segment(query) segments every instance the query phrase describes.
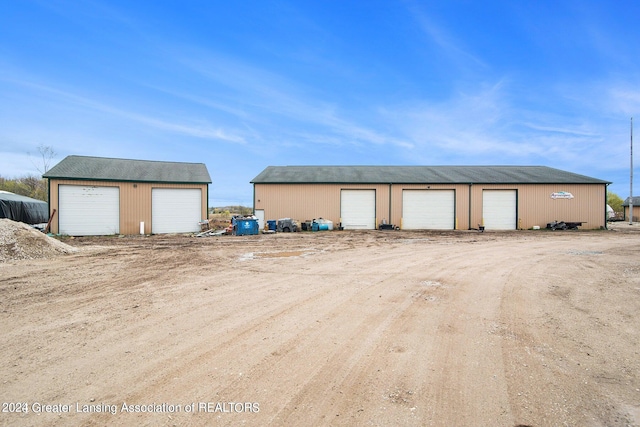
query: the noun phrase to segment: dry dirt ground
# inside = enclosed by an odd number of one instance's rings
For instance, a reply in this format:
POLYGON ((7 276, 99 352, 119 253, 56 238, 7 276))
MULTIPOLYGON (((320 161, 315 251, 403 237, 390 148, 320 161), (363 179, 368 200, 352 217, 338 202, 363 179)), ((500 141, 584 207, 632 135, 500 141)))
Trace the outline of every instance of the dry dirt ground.
POLYGON ((299 426, 636 426, 640 423, 640 226, 621 225, 610 231, 430 232, 387 231, 299 233, 257 236, 81 238, 64 241, 80 250, 74 253, 36 260, 12 260, 0 264, 0 425, 299 426))

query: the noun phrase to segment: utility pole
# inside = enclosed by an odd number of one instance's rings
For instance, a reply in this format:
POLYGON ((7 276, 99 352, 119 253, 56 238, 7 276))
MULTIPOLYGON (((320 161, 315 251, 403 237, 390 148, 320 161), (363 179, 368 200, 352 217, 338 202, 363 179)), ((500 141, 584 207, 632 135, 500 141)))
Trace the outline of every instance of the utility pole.
POLYGON ((633 226, 633 118, 631 118, 630 137, 630 186, 629 207, 629 224, 633 226))

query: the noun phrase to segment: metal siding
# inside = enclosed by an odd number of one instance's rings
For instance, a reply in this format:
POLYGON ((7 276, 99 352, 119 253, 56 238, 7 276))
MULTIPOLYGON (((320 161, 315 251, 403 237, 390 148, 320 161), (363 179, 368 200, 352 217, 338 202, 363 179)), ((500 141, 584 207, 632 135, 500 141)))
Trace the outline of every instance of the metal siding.
POLYGON ((346 229, 376 229, 376 191, 367 189, 341 189, 341 220, 342 226, 346 229))
POLYGON ((517 190, 503 189, 505 190, 484 190, 482 200, 483 220, 482 222, 487 230, 512 230, 517 228, 517 190))
POLYGON ((254 209, 261 209, 265 211, 265 220, 271 220, 288 217, 301 221, 310 220, 317 218, 322 218, 330 220, 337 225, 340 221, 340 195, 342 189, 367 189, 376 191, 376 218, 388 218, 389 206, 389 198, 388 185, 348 185, 330 184, 254 184, 254 209))
POLYGON ((202 192, 200 189, 170 188, 152 188, 151 192, 152 198, 152 222, 151 226, 153 234, 172 233, 181 233, 198 232, 200 229, 199 222, 203 219, 200 212, 200 202, 202 198, 202 192))
POLYGON ((455 228, 455 190, 403 190, 402 197, 403 210, 402 223, 402 229, 448 229, 450 230, 455 228))
POLYGON ((331 185, 297 185, 277 184, 273 185, 261 184, 255 184, 254 208, 265 210, 265 220, 274 220, 287 217, 302 221, 320 217, 331 220, 337 223, 339 218, 339 188, 331 185))
POLYGON ((469 211, 468 204, 469 200, 468 193, 468 185, 460 184, 454 186, 445 184, 440 185, 430 184, 392 184, 392 211, 390 223, 400 226, 403 213, 402 209, 403 201, 403 190, 453 190, 455 194, 454 198, 455 210, 454 225, 455 229, 467 228, 469 211))
POLYGON ((76 236, 99 235, 108 235, 119 234, 119 227, 120 223, 119 214, 120 192, 118 187, 108 186, 64 185, 58 187, 59 202, 61 206, 59 213, 59 226, 61 234, 76 236))
POLYGON ((518 229, 529 229, 535 226, 545 227, 547 223, 556 220, 584 222, 582 229, 597 229, 605 226, 605 184, 575 184, 571 185, 555 184, 546 184, 544 185, 473 185, 472 190, 472 224, 479 224, 482 219, 482 205, 476 201, 482 200, 482 191, 488 189, 516 189, 518 193, 517 197, 518 229), (574 195, 574 199, 552 199, 550 194, 561 191, 569 192, 574 195))
POLYGON ((58 199, 59 201, 58 192, 58 184, 53 180, 49 180, 49 214, 51 221, 50 228, 50 232, 55 234, 59 234, 59 220, 58 222, 59 214, 59 206, 58 199), (54 210, 56 211, 53 217, 51 216, 54 210))
POLYGON ((202 219, 207 218, 207 194, 208 184, 181 184, 157 183, 112 182, 81 180, 64 180, 50 179, 50 210, 56 209, 57 211, 52 221, 51 228, 51 233, 59 233, 59 210, 58 185, 67 185, 107 186, 120 188, 120 234, 139 234, 140 222, 144 222, 145 234, 151 234, 151 188, 200 188, 202 192, 201 215, 202 219))
POLYGON ((145 234, 152 234, 152 189, 157 188, 180 189, 201 189, 200 219, 207 219, 207 193, 208 185, 204 184, 179 184, 157 183, 133 183, 127 182, 121 184, 121 198, 122 202, 121 213, 121 229, 123 234, 139 234, 140 222, 144 222, 144 230, 145 234))
POLYGON ((633 198, 627 197, 624 201, 622 206, 623 208, 623 221, 630 221, 629 214, 629 208, 631 204, 633 207, 633 214, 631 218, 631 222, 637 222, 640 214, 640 197, 636 196, 631 197, 633 198))
POLYGON ((144 234, 151 234, 151 186, 147 183, 121 183, 121 228, 123 234, 139 234, 140 230, 140 222, 144 222, 144 234))
POLYGON ((582 229, 597 229, 605 226, 605 185, 548 185, 528 188, 527 191, 519 193, 520 213, 520 221, 524 229, 530 228, 536 225, 545 227, 547 223, 556 220, 579 222, 584 222, 582 229), (575 197, 572 199, 552 199, 550 194, 561 191, 569 192, 575 197))
MULTIPOLYGON (((640 206, 638 206, 634 204, 633 207, 633 215, 631 219, 632 222, 637 222, 640 218, 640 206)), ((624 215, 624 219, 625 221, 629 221, 629 206, 625 206, 624 208, 623 206, 624 215)))
MULTIPOLYGON (((300 221, 321 217, 332 220, 336 225, 340 220, 340 189, 376 189, 376 215, 378 219, 387 218, 389 223, 399 225, 402 214, 402 190, 407 189, 455 189, 456 229, 476 228, 482 219, 482 189, 516 189, 518 193, 518 228, 527 229, 537 225, 543 227, 554 219, 569 221, 587 221, 582 228, 587 229, 596 229, 605 226, 605 184, 526 184, 490 185, 474 184, 438 185, 426 184, 391 184, 391 194, 389 194, 389 184, 364 185, 360 184, 339 185, 335 184, 254 184, 255 195, 254 204, 255 209, 265 209, 265 219, 275 219, 283 217, 291 217, 300 221), (558 191, 569 191, 576 197, 571 200, 552 200, 550 194, 558 191), (391 199, 391 210, 389 205, 391 199)), ((56 193, 52 189, 52 203, 56 193)))
MULTIPOLYGON (((99 181, 87 181, 65 180, 50 179, 49 184, 50 202, 49 200, 50 212, 50 216, 54 209, 56 210, 56 214, 53 216, 51 224, 51 232, 55 234, 60 234, 59 221, 60 216, 59 195, 59 185, 66 185, 89 186, 119 187, 118 183, 107 183, 99 181)), ((122 224, 122 211, 120 214, 120 233, 123 233, 122 224)), ((120 192, 121 210, 122 208, 122 188, 120 192)))

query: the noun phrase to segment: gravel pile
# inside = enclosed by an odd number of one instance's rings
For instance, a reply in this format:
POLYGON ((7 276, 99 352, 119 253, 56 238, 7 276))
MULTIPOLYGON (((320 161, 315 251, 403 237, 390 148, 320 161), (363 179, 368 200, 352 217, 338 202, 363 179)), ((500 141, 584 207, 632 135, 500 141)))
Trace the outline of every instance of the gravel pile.
POLYGON ((0 263, 14 260, 44 258, 76 252, 77 249, 48 236, 26 224, 7 219, 0 219, 0 263))

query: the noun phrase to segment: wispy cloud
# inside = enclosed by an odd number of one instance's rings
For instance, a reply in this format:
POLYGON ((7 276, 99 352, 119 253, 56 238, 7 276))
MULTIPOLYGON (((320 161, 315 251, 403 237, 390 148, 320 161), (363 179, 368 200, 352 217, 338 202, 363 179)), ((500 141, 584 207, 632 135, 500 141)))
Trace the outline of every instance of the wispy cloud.
MULTIPOLYGON (((275 124, 281 128, 276 134, 287 134, 303 135, 320 143, 328 141, 337 145, 369 144, 411 147, 411 142, 380 132, 375 126, 368 126, 366 122, 349 119, 350 114, 355 113, 362 116, 362 111, 354 112, 341 105, 339 100, 328 101, 322 98, 322 93, 306 84, 293 81, 276 73, 231 59, 221 55, 214 55, 209 52, 199 52, 191 51, 187 57, 183 54, 188 49, 180 49, 180 62, 211 82, 202 84, 207 87, 213 83, 221 86, 220 91, 227 102, 225 104, 215 103, 214 108, 234 113, 245 122, 266 125, 271 128, 275 124), (318 134, 314 134, 309 129, 318 129, 318 134)), ((207 103, 204 100, 192 99, 196 102, 207 103)))
POLYGON ((562 134, 563 135, 568 136, 572 135, 578 137, 598 137, 597 133, 592 130, 590 130, 572 127, 562 127, 531 122, 522 122, 522 125, 530 129, 541 132, 562 134))
POLYGON ((623 86, 617 85, 609 88, 606 101, 608 103, 608 107, 612 110, 631 117, 634 113, 636 114, 640 113, 640 91, 636 85, 625 85, 623 86))
POLYGON ((605 139, 598 127, 585 125, 574 118, 568 118, 566 114, 553 113, 541 114, 511 101, 509 84, 502 81, 494 85, 481 88, 474 92, 458 92, 446 100, 438 103, 419 103, 387 111, 385 119, 394 123, 404 137, 412 142, 413 148, 406 152, 407 161, 430 164, 439 163, 450 164, 452 159, 456 163, 494 164, 504 162, 504 158, 514 164, 542 164, 579 166, 578 170, 591 167, 598 167, 602 159, 602 144, 605 139))
POLYGON ((407 7, 413 18, 417 22, 429 41, 438 47, 441 53, 451 61, 461 66, 465 66, 470 64, 484 68, 488 67, 487 63, 464 47, 464 43, 457 39, 451 32, 446 29, 444 25, 440 24, 427 13, 423 8, 423 4, 411 2, 407 7))
POLYGON ((167 131, 191 137, 221 141, 232 143, 246 143, 245 139, 240 135, 208 123, 179 122, 170 120, 165 117, 154 117, 114 106, 80 95, 51 86, 40 83, 4 77, 0 77, 5 82, 27 88, 37 93, 46 94, 53 97, 62 104, 71 104, 114 116, 146 126, 161 131, 167 131))

